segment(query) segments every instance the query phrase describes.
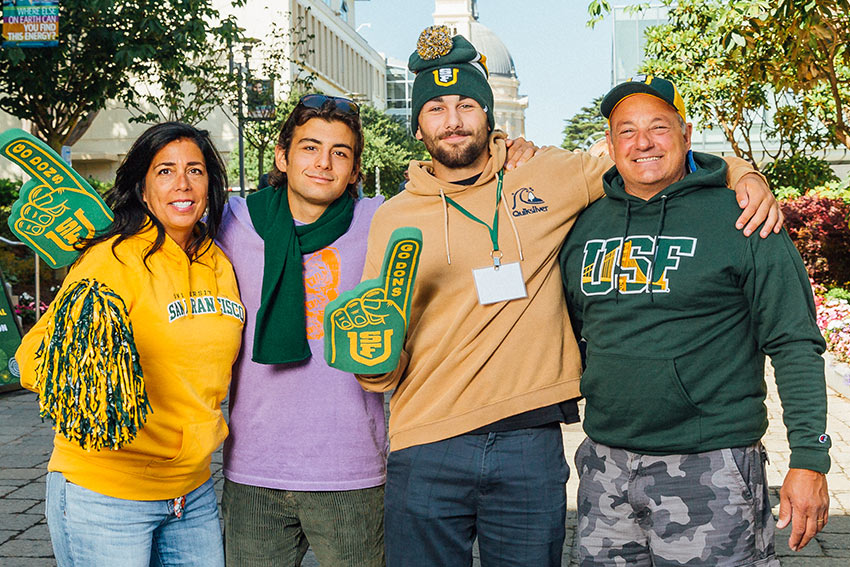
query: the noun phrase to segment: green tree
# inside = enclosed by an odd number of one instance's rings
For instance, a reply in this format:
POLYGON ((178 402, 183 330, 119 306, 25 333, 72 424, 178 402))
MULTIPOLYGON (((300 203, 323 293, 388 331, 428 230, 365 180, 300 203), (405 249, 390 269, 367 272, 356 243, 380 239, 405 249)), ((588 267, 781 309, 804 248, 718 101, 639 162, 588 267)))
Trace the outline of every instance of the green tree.
POLYGON ((563 131, 564 137, 561 147, 568 150, 580 149, 585 150, 604 135, 608 124, 600 112, 601 96, 594 99, 589 106, 584 107, 571 118, 565 120, 566 124, 563 131))
MULTIPOLYGON (((55 149, 72 144, 83 135, 99 110, 104 108, 108 100, 115 99, 140 112, 142 119, 152 118, 143 108, 159 108, 159 116, 197 122, 230 93, 225 74, 220 71, 220 59, 225 46, 238 40, 240 32, 231 18, 222 19, 211 0, 64 0, 60 3, 59 46, 52 48, 24 49, 17 47, 0 49, 0 109, 14 116, 32 121, 36 133, 55 149), (155 85, 149 92, 140 92, 133 86, 141 80, 155 85)), ((245 0, 233 0, 233 5, 241 5, 245 0)))
MULTIPOLYGON (((244 134, 250 153, 245 155, 246 170, 253 170, 256 174, 253 180, 259 180, 262 175, 269 172, 274 161, 274 149, 282 126, 288 116, 297 104, 300 93, 296 91, 291 91, 288 97, 279 101, 276 105, 274 118, 270 120, 247 122, 244 128, 244 134)), ((238 175, 233 179, 238 179, 238 175)))
POLYGON ((777 92, 789 90, 802 96, 802 112, 813 114, 828 130, 833 140, 850 149, 850 50, 850 0, 824 0, 812 1, 790 0, 737 0, 728 3, 726 18, 742 20, 741 26, 730 30, 724 38, 731 57, 745 56, 754 51, 767 50, 768 56, 753 76, 753 80, 769 83, 777 92))
POLYGON ((770 92, 767 85, 749 80, 754 68, 762 64, 763 52, 754 49, 744 57, 729 57, 720 40, 726 33, 726 26, 740 25, 742 19, 736 20, 724 17, 726 2, 719 0, 683 0, 674 6, 668 1, 663 2, 669 6, 668 23, 648 28, 645 33, 646 40, 645 59, 640 69, 641 73, 663 75, 675 83, 686 103, 688 115, 701 130, 716 127, 722 130, 736 155, 755 163, 754 152, 758 150, 751 137, 751 129, 757 117, 763 115, 768 103, 770 92))
POLYGON ((373 195, 377 194, 378 175, 380 179, 380 193, 388 197, 397 193, 410 161, 414 159, 424 159, 428 156, 423 144, 414 139, 408 129, 402 122, 391 116, 368 105, 362 105, 360 113, 365 141, 361 164, 361 169, 364 175, 364 194, 373 195), (376 176, 376 171, 381 172, 376 176))
MULTIPOLYGON (((262 175, 270 171, 274 161, 274 148, 277 142, 282 125, 297 103, 300 96, 300 92, 292 91, 287 98, 279 101, 276 106, 274 119, 270 120, 246 122, 244 126, 244 138, 246 142, 244 156, 246 175, 246 183, 250 188, 257 184, 262 175)), ((239 175, 238 155, 233 150, 228 165, 228 176, 233 187, 238 183, 239 175)))
MULTIPOLYGON (((772 157, 783 159, 811 148, 820 148, 837 144, 850 148, 850 50, 850 0, 741 0, 696 2, 692 0, 675 3, 670 0, 662 0, 670 8, 671 22, 678 18, 680 34, 667 38, 668 49, 655 51, 653 55, 662 56, 674 68, 678 56, 691 66, 681 65, 693 76, 704 75, 706 70, 697 63, 710 63, 717 68, 717 78, 727 72, 734 77, 740 97, 732 99, 725 112, 728 139, 730 130, 742 136, 752 118, 751 113, 760 111, 759 99, 772 100, 777 109, 774 125, 767 132, 782 142, 780 153, 772 157), (700 35, 686 33, 685 25, 696 24, 700 35), (691 51, 703 52, 707 57, 688 59, 691 51), (712 15, 701 18, 692 14, 708 12, 712 15), (815 126, 809 118, 814 117, 823 127, 815 126), (709 26, 700 28, 699 22, 709 22, 709 26)), ((588 3, 589 25, 594 25, 612 9, 608 0, 593 0, 588 3)), ((656 41, 663 43, 662 31, 655 29, 656 41)), ((643 9, 645 4, 630 7, 634 12, 643 9)), ((739 146, 735 153, 746 154, 745 148, 739 146)))
MULTIPOLYGON (((244 123, 244 139, 247 144, 245 155, 246 170, 255 170, 257 180, 270 170, 274 157, 273 151, 277 141, 281 127, 301 96, 312 91, 316 76, 307 69, 306 60, 314 53, 311 44, 314 35, 308 33, 305 22, 300 18, 294 22, 290 28, 284 28, 277 22, 282 21, 289 22, 289 18, 282 15, 273 21, 269 44, 264 50, 263 62, 259 72, 260 78, 273 81, 285 93, 277 100, 274 118, 270 120, 249 120, 244 123), (283 78, 286 73, 289 78, 285 82, 283 78)), ((232 179, 238 179, 238 156, 235 169, 236 174, 232 179)))

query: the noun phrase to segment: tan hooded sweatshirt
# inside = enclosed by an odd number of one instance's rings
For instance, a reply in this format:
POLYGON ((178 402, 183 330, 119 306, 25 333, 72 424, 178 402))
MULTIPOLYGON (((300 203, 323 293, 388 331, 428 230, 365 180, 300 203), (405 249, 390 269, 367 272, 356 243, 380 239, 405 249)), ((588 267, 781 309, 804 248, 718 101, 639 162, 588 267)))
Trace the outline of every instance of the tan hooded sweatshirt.
MULTIPOLYGON (((496 133, 490 138, 490 159, 474 186, 457 185, 434 178, 429 162, 411 162, 407 189, 378 208, 370 230, 364 280, 378 277, 389 236, 397 227, 416 226, 423 232, 423 243, 402 361, 394 372, 378 376, 357 376, 362 386, 369 391, 385 391, 396 388, 390 402, 389 434, 392 451, 446 439, 520 413, 579 397, 580 357, 564 301, 558 261, 560 247, 579 213, 603 195, 602 174, 613 165, 610 160, 551 147, 541 150, 526 165, 505 173, 499 212, 498 246, 503 254, 502 263, 519 262, 527 291, 527 298, 484 305, 479 303, 471 270, 493 265, 490 232, 444 201, 444 194, 490 226, 494 214, 498 173, 506 157, 504 134, 496 133)), ((753 170, 742 160, 735 160, 734 181, 753 170)))

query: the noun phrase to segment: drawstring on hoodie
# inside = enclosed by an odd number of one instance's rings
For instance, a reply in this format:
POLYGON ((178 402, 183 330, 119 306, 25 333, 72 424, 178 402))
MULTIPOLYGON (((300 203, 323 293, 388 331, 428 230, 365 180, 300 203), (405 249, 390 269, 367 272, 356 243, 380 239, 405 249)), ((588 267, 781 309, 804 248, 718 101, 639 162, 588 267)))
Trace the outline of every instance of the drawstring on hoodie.
POLYGON ((224 316, 224 311, 222 307, 221 303, 219 299, 219 295, 218 278, 216 274, 217 271, 218 261, 215 255, 211 254, 210 257, 211 263, 212 265, 210 267, 213 273, 212 278, 213 296, 215 304, 218 306, 217 311, 217 316, 224 316))
MULTIPOLYGON (((659 215, 654 238, 654 252, 646 274, 647 286, 644 292, 650 294, 651 302, 654 303, 654 294, 652 290, 654 267, 657 259, 658 247, 658 242, 663 230, 666 213, 667 195, 662 195, 660 199, 661 205, 661 209, 659 215)), ((626 206, 625 219, 622 241, 620 247, 619 257, 615 259, 614 268, 612 277, 614 282, 616 292, 615 297, 615 303, 619 303, 620 290, 619 279, 620 268, 623 261, 623 256, 630 226, 631 206, 631 201, 627 199, 625 201, 626 206)))
POLYGON ((630 215, 631 203, 628 199, 624 202, 626 203, 625 221, 619 255, 615 259, 614 268, 612 276, 615 289, 615 303, 619 303, 620 290, 619 281, 619 277, 620 267, 623 260, 623 254, 628 236, 630 221, 630 215))
POLYGON ((219 299, 218 279, 215 274, 217 267, 217 259, 209 247, 207 250, 194 260, 189 260, 187 256, 188 266, 185 273, 185 286, 183 291, 183 295, 186 299, 186 314, 189 319, 193 319, 195 314, 195 310, 192 303, 192 293, 191 276, 193 263, 198 263, 210 269, 213 274, 211 279, 212 283, 212 293, 213 301, 216 306, 215 311, 218 316, 224 316, 219 299), (200 261, 203 257, 204 261, 200 261))
POLYGON ((446 201, 446 197, 441 186, 439 189, 440 196, 443 204, 444 228, 445 245, 446 249, 447 263, 451 266, 450 250, 448 230, 448 207, 446 201))
POLYGON ((515 240, 518 248, 520 262, 524 259, 519 234, 512 216, 508 207, 507 201, 504 192, 501 196, 501 200, 504 207, 515 236, 515 240))
POLYGON ((658 252, 660 235, 663 229, 666 211, 667 195, 661 195, 661 209, 659 215, 654 242, 654 251, 652 260, 649 269, 647 291, 650 295, 652 304, 654 302, 654 294, 652 290, 653 274, 658 252))
POLYGON ((191 272, 188 268, 185 274, 186 278, 185 277, 186 282, 184 295, 187 299, 187 315, 189 319, 194 319, 194 310, 192 306, 191 288, 191 272))

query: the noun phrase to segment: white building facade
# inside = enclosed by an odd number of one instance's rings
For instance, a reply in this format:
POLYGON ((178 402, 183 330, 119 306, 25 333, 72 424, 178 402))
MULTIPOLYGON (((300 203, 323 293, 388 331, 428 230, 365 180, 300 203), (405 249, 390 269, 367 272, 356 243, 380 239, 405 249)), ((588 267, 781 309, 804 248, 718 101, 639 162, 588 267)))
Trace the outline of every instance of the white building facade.
MULTIPOLYGON (((276 98, 286 97, 291 79, 309 73, 315 77, 314 88, 329 95, 352 97, 381 109, 386 107, 386 69, 384 59, 356 31, 356 12, 354 0, 282 0, 272 3, 267 0, 248 0, 245 6, 233 9, 229 0, 214 0, 213 4, 221 13, 235 15, 246 37, 258 40, 251 52, 249 63, 253 78, 261 79, 263 58, 274 41, 272 30, 292 30, 304 40, 294 58, 302 62, 301 66, 285 63, 280 83, 275 86, 276 98)), ((114 101, 99 113, 88 130, 72 148, 73 167, 83 175, 110 181, 132 143, 149 125, 130 123, 131 113, 114 101)), ((230 110, 217 109, 197 127, 209 130, 215 144, 226 160, 237 146, 237 126, 235 113, 230 110)), ((0 129, 19 127, 29 130, 29 123, 0 112, 0 129)), ((0 160, 0 177, 21 178, 21 171, 4 160, 0 160)), ((237 46, 235 57, 242 64, 243 53, 237 46)))
POLYGON ((477 0, 435 0, 435 9, 433 16, 435 25, 446 25, 454 35, 460 34, 466 38, 482 53, 486 56, 489 75, 489 82, 494 92, 494 115, 496 128, 505 131, 511 138, 525 136, 525 111, 528 106, 528 97, 519 94, 519 81, 511 54, 505 45, 495 33, 478 21, 479 16, 477 0))
MULTIPOLYGON (((477 0, 435 0, 434 25, 446 25, 453 35, 461 35, 468 39, 477 49, 485 55, 489 74, 489 81, 494 93, 494 116, 496 128, 507 132, 510 137, 525 136, 525 111, 528 106, 528 97, 519 94, 519 81, 512 57, 503 42, 488 28, 478 21, 477 0)), ((387 113, 401 118, 408 127, 411 120, 411 92, 414 76, 407 68, 407 62, 388 57, 386 61, 387 93, 387 113)))

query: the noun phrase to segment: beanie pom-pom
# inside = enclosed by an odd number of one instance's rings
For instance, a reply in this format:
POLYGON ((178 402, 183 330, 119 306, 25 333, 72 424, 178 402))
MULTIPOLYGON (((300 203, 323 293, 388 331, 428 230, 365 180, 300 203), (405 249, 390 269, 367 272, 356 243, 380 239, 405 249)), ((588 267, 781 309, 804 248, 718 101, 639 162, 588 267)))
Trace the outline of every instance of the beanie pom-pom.
POLYGON ((93 280, 84 279, 69 286, 51 307, 43 341, 36 356, 35 385, 39 395, 40 415, 54 420, 54 429, 72 442, 79 444, 84 450, 117 449, 132 441, 143 426, 150 408, 144 384, 143 374, 135 344, 129 314, 121 297, 108 287, 93 280))
POLYGON ((451 35, 448 28, 444 25, 439 25, 426 27, 420 35, 417 44, 417 53, 424 61, 432 60, 448 54, 452 49, 453 45, 451 35))

